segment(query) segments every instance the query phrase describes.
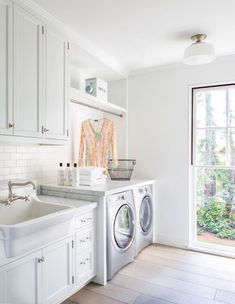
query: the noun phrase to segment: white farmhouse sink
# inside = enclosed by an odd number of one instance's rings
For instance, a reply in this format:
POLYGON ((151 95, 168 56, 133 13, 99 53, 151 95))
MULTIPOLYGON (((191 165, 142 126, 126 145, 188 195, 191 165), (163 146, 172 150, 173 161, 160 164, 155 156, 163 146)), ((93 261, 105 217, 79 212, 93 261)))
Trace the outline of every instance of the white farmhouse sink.
POLYGON ((73 208, 59 204, 49 203, 45 203, 33 197, 30 202, 21 200, 15 201, 9 206, 0 206, 0 240, 4 241, 6 257, 14 257, 23 254, 57 238, 62 237, 70 232, 70 221, 74 213, 74 208, 73 208))

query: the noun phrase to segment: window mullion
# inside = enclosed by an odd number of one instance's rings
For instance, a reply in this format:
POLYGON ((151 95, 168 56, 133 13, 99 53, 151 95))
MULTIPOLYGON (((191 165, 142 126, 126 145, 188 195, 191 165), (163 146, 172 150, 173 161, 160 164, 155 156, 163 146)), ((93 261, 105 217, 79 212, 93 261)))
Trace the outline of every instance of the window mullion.
POLYGON ((228 92, 228 88, 226 88, 226 166, 229 167, 229 107, 228 92))

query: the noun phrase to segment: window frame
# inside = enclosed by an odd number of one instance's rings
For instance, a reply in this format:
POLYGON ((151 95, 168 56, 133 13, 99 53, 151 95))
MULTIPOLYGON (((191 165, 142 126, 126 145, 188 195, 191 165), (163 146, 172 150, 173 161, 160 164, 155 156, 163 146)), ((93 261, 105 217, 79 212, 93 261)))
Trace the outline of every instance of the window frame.
MULTIPOLYGON (((196 251, 214 254, 217 254, 223 256, 235 258, 234 248, 228 248, 222 245, 216 244, 202 243, 197 240, 197 226, 196 199, 196 182, 195 175, 196 169, 201 166, 196 165, 196 159, 195 150, 196 144, 195 140, 196 118, 196 104, 194 96, 194 92, 198 89, 205 89, 235 86, 235 81, 230 81, 232 82, 227 82, 208 84, 189 85, 189 119, 188 123, 189 129, 189 160, 188 162, 189 166, 188 177, 189 185, 188 198, 189 204, 188 208, 189 220, 188 248, 196 251)), ((223 168, 228 169, 234 169, 234 167, 222 167, 213 165, 211 168, 219 169, 223 168)), ((211 167, 202 166, 200 167, 207 168, 211 167)))

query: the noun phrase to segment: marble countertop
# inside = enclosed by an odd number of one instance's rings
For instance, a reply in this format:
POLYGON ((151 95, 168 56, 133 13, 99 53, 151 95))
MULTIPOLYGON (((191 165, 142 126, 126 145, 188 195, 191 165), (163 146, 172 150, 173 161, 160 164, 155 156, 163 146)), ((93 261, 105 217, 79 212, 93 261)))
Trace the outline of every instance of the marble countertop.
POLYGON ((95 208, 98 206, 98 203, 94 202, 80 200, 67 198, 53 196, 43 195, 38 195, 37 198, 42 201, 44 202, 51 203, 61 204, 74 208, 79 209, 79 213, 81 211, 86 211, 86 209, 90 209, 95 208))
POLYGON ((41 188, 43 192, 43 190, 61 192, 85 194, 90 195, 105 196, 124 191, 131 189, 135 187, 140 187, 149 184, 154 184, 156 180, 150 179, 132 179, 134 180, 126 181, 120 181, 108 180, 104 185, 86 186, 73 187, 67 186, 59 186, 55 184, 49 184, 41 185, 41 188))

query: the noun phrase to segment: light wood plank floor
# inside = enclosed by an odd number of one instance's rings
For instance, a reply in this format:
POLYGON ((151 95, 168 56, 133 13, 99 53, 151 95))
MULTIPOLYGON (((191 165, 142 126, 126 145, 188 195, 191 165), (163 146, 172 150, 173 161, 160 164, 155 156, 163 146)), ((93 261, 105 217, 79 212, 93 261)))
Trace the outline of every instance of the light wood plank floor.
POLYGON ((223 257, 189 251, 160 245, 151 245, 142 251, 132 264, 128 265, 118 272, 110 282, 105 286, 101 286, 91 283, 63 303, 65 304, 118 304, 122 303, 145 304, 226 304, 235 304, 235 260, 223 257))

